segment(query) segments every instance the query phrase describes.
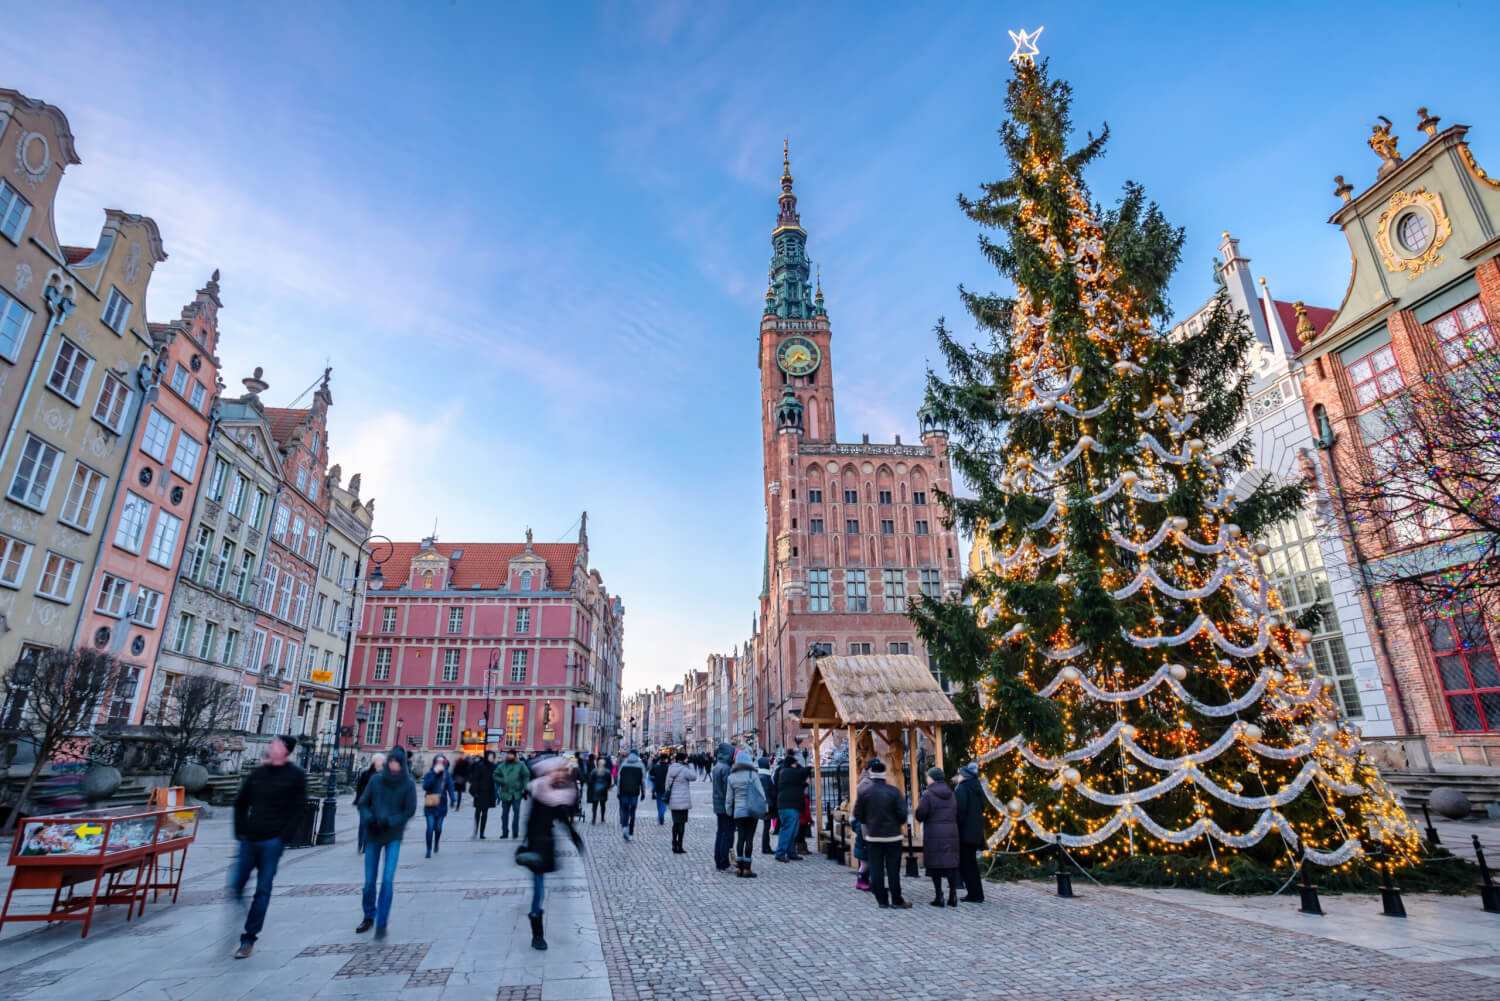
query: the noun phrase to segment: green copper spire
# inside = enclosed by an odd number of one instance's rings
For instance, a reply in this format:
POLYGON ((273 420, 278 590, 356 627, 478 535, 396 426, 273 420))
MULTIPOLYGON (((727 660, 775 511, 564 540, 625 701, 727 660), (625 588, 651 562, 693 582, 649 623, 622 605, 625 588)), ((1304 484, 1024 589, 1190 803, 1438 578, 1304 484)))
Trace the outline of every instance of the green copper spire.
POLYGON ((789 164, 789 150, 784 141, 783 173, 780 180, 782 192, 779 198, 779 211, 772 239, 773 246, 771 299, 768 303, 767 314, 783 318, 808 318, 825 313, 813 303, 810 277, 810 263, 806 254, 806 231, 801 227, 789 164))

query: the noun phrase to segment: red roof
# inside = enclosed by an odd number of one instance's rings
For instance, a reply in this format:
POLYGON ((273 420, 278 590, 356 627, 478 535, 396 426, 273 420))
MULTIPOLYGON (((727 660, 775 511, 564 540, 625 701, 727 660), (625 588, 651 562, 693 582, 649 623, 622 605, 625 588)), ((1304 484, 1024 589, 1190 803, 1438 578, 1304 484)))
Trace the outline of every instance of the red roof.
MULTIPOLYGON (((1277 300, 1273 300, 1279 320, 1288 336, 1293 354, 1299 353, 1305 345, 1297 335, 1296 330, 1298 320, 1293 303, 1277 300)), ((1335 315, 1336 310, 1314 306, 1305 306, 1308 318, 1312 322, 1316 335, 1323 333, 1335 315)))
MULTIPOLYGON (((437 543, 432 549, 451 558, 453 551, 462 550, 461 558, 451 565, 453 572, 450 588, 465 591, 478 585, 482 589, 504 588, 507 580, 509 560, 525 553, 525 543, 437 543)), ((572 572, 578 553, 577 543, 533 544, 533 553, 547 561, 551 585, 554 590, 566 590, 571 586, 572 572)), ((382 572, 389 588, 406 587, 411 571, 411 561, 422 549, 422 544, 414 542, 396 542, 390 557, 382 563, 382 572)))
POLYGON ((265 407, 264 411, 273 439, 279 444, 285 444, 289 439, 293 430, 300 426, 310 413, 310 409, 296 409, 265 407))
POLYGON ((64 245, 61 248, 65 261, 70 265, 78 263, 90 256, 93 252, 95 248, 71 246, 64 245))

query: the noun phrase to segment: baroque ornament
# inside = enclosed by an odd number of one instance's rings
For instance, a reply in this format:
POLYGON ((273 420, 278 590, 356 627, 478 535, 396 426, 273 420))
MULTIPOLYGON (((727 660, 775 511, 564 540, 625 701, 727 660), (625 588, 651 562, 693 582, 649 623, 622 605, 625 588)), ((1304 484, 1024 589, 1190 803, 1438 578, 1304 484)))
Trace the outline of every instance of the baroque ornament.
POLYGON ((1418 276, 1445 259, 1438 252, 1451 234, 1451 223, 1443 208, 1441 196, 1420 187, 1410 192, 1398 191, 1391 195, 1387 208, 1378 219, 1376 227, 1376 241, 1388 270, 1395 273, 1407 270, 1409 279, 1418 276), (1412 213, 1424 216, 1430 230, 1426 246, 1419 248, 1403 248, 1397 229, 1405 218, 1412 213))

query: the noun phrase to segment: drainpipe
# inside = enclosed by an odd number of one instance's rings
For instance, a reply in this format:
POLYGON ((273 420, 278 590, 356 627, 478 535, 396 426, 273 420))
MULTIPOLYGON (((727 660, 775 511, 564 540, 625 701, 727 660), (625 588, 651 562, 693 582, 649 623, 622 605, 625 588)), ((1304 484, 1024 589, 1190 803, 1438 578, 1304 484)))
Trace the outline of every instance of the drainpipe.
POLYGON ((39 347, 31 365, 21 396, 13 413, 3 442, 0 446, 0 468, 4 465, 22 414, 28 402, 38 372, 47 351, 53 331, 73 312, 77 302, 63 296, 59 286, 51 285, 44 290, 43 297, 47 305, 50 316, 39 347))
MULTIPOLYGON (((1324 418, 1318 430, 1320 435, 1315 441, 1315 446, 1328 454, 1328 464, 1336 497, 1341 496, 1342 488, 1337 463, 1333 454, 1333 447, 1339 438, 1324 418)), ((1366 562, 1355 527, 1345 505, 1341 499, 1335 499, 1343 519, 1345 528, 1349 535, 1362 585, 1368 592, 1369 581, 1366 569, 1366 562)), ((1410 723, 1411 715, 1402 686, 1392 677, 1401 729, 1405 734, 1415 736, 1410 723)), ((1382 616, 1373 597, 1369 596, 1372 612, 1376 620, 1376 638, 1382 656, 1390 669, 1394 671, 1389 645, 1379 620, 1382 616)))

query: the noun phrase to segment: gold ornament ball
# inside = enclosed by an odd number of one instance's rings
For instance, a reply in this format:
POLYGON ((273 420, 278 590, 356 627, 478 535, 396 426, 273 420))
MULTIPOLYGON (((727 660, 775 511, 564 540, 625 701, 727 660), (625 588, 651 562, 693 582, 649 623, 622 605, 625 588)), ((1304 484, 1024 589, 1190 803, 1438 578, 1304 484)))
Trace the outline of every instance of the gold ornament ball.
POLYGON ((1189 451, 1195 453, 1203 451, 1206 445, 1203 439, 1199 438, 1189 439, 1188 446, 1189 451))
POLYGON ((1256 724, 1244 724, 1241 729, 1241 733, 1247 741, 1256 742, 1260 740, 1262 736, 1262 731, 1256 724))
POLYGON ((1061 676, 1064 680, 1071 683, 1078 681, 1080 677, 1080 673, 1077 668, 1069 666, 1062 669, 1061 676))
POLYGON ((1049 413, 1054 412, 1057 406, 1055 401, 1051 399, 1043 399, 1040 406, 1043 411, 1049 413))
POLYGON ((1077 768, 1073 767, 1068 767, 1063 770, 1062 775, 1065 782, 1070 785, 1077 785, 1081 780, 1081 774, 1077 768))
POLYGON ((1225 528, 1226 534, 1231 538, 1238 538, 1241 534, 1241 528, 1235 523, 1226 523, 1225 528))
POLYGON ((1138 473, 1133 470, 1127 470, 1121 473, 1120 477, 1122 484, 1128 487, 1133 485, 1138 481, 1139 477, 1138 473))
POLYGON ((1171 519, 1171 524, 1174 530, 1179 532, 1183 531, 1187 528, 1189 523, 1187 518, 1183 516, 1176 516, 1171 519))
POLYGON ((1084 434, 1078 438, 1078 445, 1085 449, 1091 448, 1095 444, 1095 440, 1092 435, 1084 434))
POLYGON ((1165 394, 1160 397, 1160 403, 1167 407, 1172 407, 1175 402, 1174 397, 1170 394, 1165 394))
POLYGON ((1168 671, 1169 675, 1175 680, 1181 682, 1188 676, 1188 670, 1186 666, 1180 663, 1174 663, 1169 666, 1168 671))
POLYGON ((1024 803, 1017 798, 1013 798, 1008 802, 1006 807, 1009 814, 1013 817, 1019 817, 1022 813, 1024 809, 1024 803))

